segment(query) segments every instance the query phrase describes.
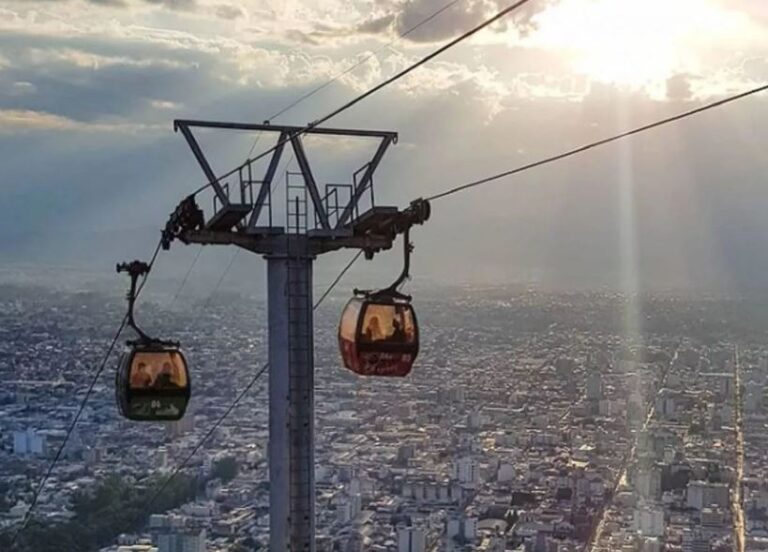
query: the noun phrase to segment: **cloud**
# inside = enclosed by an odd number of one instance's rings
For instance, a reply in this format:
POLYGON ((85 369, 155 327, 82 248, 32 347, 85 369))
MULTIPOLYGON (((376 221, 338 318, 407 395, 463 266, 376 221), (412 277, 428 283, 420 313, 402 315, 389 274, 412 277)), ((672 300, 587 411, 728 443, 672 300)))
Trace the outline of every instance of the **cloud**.
POLYGON ((511 89, 515 98, 542 98, 580 100, 590 93, 590 83, 586 77, 573 75, 559 75, 544 73, 525 72, 517 75, 512 84, 511 89))
POLYGON ((290 42, 315 46, 320 45, 323 41, 312 36, 317 33, 310 33, 297 29, 285 29, 282 34, 285 39, 290 42))
MULTIPOLYGON (((126 0, 84 0, 85 2, 96 5, 115 7, 122 7, 127 6, 126 0)), ((59 4, 75 1, 73 0, 10 0, 8 1, 27 4, 27 5, 36 3, 59 4)))
POLYGON ((234 5, 226 4, 219 4, 215 10, 215 14, 220 18, 229 20, 233 20, 244 16, 245 14, 244 10, 238 6, 234 5))
POLYGON ((357 26, 356 31, 360 33, 369 34, 373 34, 388 33, 397 16, 390 14, 382 16, 370 18, 357 26))
POLYGON ((189 10, 193 9, 197 7, 197 0, 142 0, 145 2, 151 4, 158 5, 166 7, 170 9, 179 10, 189 10))
MULTIPOLYGON (((3 82, 28 84, 0 88, 0 109, 48 113, 78 121, 100 121, 107 117, 149 123, 166 116, 158 111, 210 109, 223 95, 275 91, 281 97, 299 97, 305 88, 312 87, 344 72, 361 57, 364 62, 338 79, 338 85, 357 92, 367 89, 413 62, 416 58, 389 52, 378 56, 365 51, 356 58, 322 56, 251 45, 226 38, 201 39, 185 33, 133 27, 114 27, 110 37, 58 31, 39 35, 10 31, 0 36, 0 51, 8 53, 13 62, 6 67, 3 82)), ((472 86, 474 99, 500 105, 498 100, 505 92, 498 75, 484 67, 472 69, 460 63, 435 61, 394 84, 390 93, 419 97, 458 92, 458 86, 472 86)), ((282 106, 278 105, 261 114, 265 117, 282 106)))
POLYGON ((716 0, 719 4, 728 9, 749 14, 752 18, 765 24, 768 24, 768 4, 762 0, 716 0))
POLYGON ((10 133, 22 130, 52 130, 71 129, 77 126, 76 122, 70 119, 53 114, 24 110, 0 110, 0 131, 6 133, 10 133))
POLYGON ((154 109, 161 110, 179 110, 183 108, 183 105, 175 102, 164 100, 150 100, 150 104, 154 109))
POLYGON ((768 57, 752 57, 744 60, 742 64, 742 69, 745 76, 758 81, 768 81, 768 57))
POLYGON ((677 74, 666 80, 666 98, 673 101, 687 101, 691 99, 693 95, 692 86, 689 75, 685 74, 677 74))
MULTIPOLYGON (((132 4, 136 5, 144 3, 160 6, 175 10, 190 10, 197 7, 197 0, 83 0, 86 2, 93 5, 109 7, 126 7, 132 4)), ((59 4, 78 1, 76 0, 10 0, 25 4, 40 3, 59 4)))
POLYGON ((133 133, 141 131, 156 130, 160 128, 152 125, 102 122, 82 122, 58 115, 50 113, 27 110, 14 110, 0 109, 0 134, 16 134, 20 132, 53 131, 108 132, 106 133, 119 132, 133 133))
POLYGON ((123 118, 127 122, 151 123, 159 105, 150 103, 161 99, 165 106, 186 104, 193 89, 202 102, 207 92, 215 85, 217 68, 213 56, 144 41, 140 42, 77 37, 60 39, 53 36, 34 37, 5 33, 0 38, 0 49, 11 53, 12 64, 4 70, 0 83, 26 83, 13 85, 0 84, 0 109, 49 113, 78 121, 99 121, 105 118, 123 118))
POLYGON ((23 81, 8 82, 0 81, 0 97, 4 96, 17 97, 36 93, 37 89, 35 85, 29 82, 23 81))
MULTIPOLYGON (((408 0, 391 2, 383 0, 372 13, 360 12, 364 19, 356 24, 329 23, 324 21, 315 22, 309 29, 292 28, 286 32, 286 38, 308 44, 325 46, 334 41, 358 41, 365 36, 378 35, 388 39, 399 37, 403 40, 418 44, 447 41, 475 27, 501 11, 508 4, 499 0, 464 0, 457 2, 448 2, 444 0, 408 0)), ((498 33, 505 33, 512 29, 523 36, 535 28, 535 16, 558 0, 542 0, 532 4, 525 5, 491 25, 489 29, 498 33)))
POLYGON ((20 61, 28 66, 38 67, 55 65, 64 66, 68 65, 83 68, 91 69, 96 71, 114 66, 135 67, 164 67, 170 69, 178 68, 191 65, 180 61, 172 59, 172 57, 161 57, 143 58, 128 56, 116 56, 98 53, 76 48, 29 48, 22 55, 20 61))
MULTIPOLYGON (((399 5, 399 13, 394 17, 396 34, 401 35, 408 33, 407 39, 414 42, 435 42, 450 39, 473 28, 501 11, 509 3, 498 0, 470 0, 458 3, 445 9, 446 4, 445 0, 407 0, 399 5), (444 10, 424 24, 420 23, 444 8, 444 10)), ((554 0, 546 0, 525 5, 506 16, 489 28, 502 33, 513 27, 522 35, 534 29, 533 16, 554 3, 554 0)))

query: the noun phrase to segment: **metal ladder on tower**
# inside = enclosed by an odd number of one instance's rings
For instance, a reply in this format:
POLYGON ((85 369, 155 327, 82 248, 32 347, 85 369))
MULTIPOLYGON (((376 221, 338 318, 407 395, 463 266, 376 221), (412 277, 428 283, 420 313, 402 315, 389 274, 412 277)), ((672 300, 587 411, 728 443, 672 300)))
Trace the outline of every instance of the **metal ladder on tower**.
POLYGON ((303 444, 314 440, 314 404, 313 333, 312 278, 311 259, 306 252, 292 246, 292 239, 307 232, 309 216, 307 190, 301 174, 286 172, 286 229, 288 234, 286 283, 287 287, 289 328, 288 336, 289 392, 289 423, 291 430, 289 461, 289 507, 292 533, 289 537, 289 542, 298 547, 296 552, 312 552, 314 548, 313 538, 315 530, 314 507, 315 497, 306 495, 314 486, 314 450, 303 444), (291 181, 293 175, 301 178, 300 185, 291 181))
POLYGON ((314 488, 314 454, 312 448, 301 445, 313 439, 314 410, 313 399, 314 378, 313 355, 311 277, 311 260, 303 258, 289 258, 288 276, 289 304, 289 386, 291 395, 289 420, 293 429, 290 456, 290 494, 292 526, 295 537, 292 542, 301 542, 301 551, 313 549, 308 541, 314 533, 315 522, 313 509, 306 507, 315 501, 315 496, 306 496, 309 490, 314 488))
POLYGON ((286 171, 286 230, 288 234, 305 234, 308 228, 308 206, 307 189, 301 173, 286 171), (292 183, 291 177, 297 177, 301 177, 301 184, 292 183))

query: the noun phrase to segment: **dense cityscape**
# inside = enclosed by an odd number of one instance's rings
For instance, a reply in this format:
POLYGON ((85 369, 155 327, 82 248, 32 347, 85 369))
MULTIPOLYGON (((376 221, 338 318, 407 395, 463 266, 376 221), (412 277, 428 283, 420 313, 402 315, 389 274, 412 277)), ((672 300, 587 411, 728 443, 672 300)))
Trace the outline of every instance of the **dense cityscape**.
MULTIPOLYGON (((740 299, 663 295, 627 299, 619 294, 552 294, 502 287, 421 293, 416 302, 422 328, 422 352, 413 373, 403 381, 363 379, 342 369, 336 347, 336 323, 344 298, 336 296, 316 312, 316 420, 317 550, 323 551, 423 552, 506 551, 534 552, 623 551, 741 552, 768 549, 768 497, 765 435, 768 350, 762 345, 768 326, 761 298, 740 299)), ((118 417, 114 397, 115 356, 110 362, 41 497, 29 526, 17 543, 19 551, 224 552, 266 549, 269 529, 266 376, 257 383, 169 485, 164 481, 205 435, 265 361, 264 305, 255 299, 214 301, 201 316, 198 301, 146 302, 140 311, 144 325, 180 339, 192 367, 193 398, 185 419, 167 424, 130 422, 118 417)), ((31 497, 57 449, 124 310, 119 299, 94 292, 53 292, 37 286, 7 285, 0 288, 0 524, 3 551, 26 514, 31 497)))

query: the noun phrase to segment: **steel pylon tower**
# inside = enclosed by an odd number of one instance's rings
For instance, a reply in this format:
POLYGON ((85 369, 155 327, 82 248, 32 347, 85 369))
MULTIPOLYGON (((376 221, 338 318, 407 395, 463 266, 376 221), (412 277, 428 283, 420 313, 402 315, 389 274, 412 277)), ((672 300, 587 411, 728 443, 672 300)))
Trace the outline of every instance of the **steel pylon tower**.
POLYGON ((232 244, 264 256, 267 261, 269 350, 269 415, 270 551, 315 551, 314 410, 314 383, 312 265, 317 255, 343 248, 362 249, 369 260, 377 252, 391 248, 396 237, 415 224, 423 223, 430 214, 423 201, 417 200, 404 210, 374 204, 373 175, 388 147, 398 139, 395 132, 344 129, 311 128, 272 125, 178 120, 173 125, 185 138, 209 182, 214 194, 212 216, 206 217, 193 195, 181 201, 169 220, 163 233, 163 247, 167 249, 174 238, 186 243, 209 244, 232 244), (225 182, 218 180, 193 133, 192 128, 256 131, 278 134, 276 146, 261 176, 251 162, 246 163, 225 182), (371 160, 350 175, 350 183, 326 184, 322 194, 303 147, 302 134, 317 134, 339 137, 378 138, 378 146, 371 160), (292 147, 299 169, 298 173, 286 173, 284 218, 278 223, 273 218, 272 186, 286 145, 292 147))

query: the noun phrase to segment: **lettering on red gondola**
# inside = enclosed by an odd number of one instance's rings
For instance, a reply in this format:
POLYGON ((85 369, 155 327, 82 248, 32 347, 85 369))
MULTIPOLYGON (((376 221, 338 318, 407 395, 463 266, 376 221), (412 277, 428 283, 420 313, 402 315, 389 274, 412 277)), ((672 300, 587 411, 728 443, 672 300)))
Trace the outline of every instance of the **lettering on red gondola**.
POLYGON ((388 353, 377 352, 373 353, 362 353, 359 355, 360 361, 360 373, 366 375, 403 377, 409 374, 413 361, 413 355, 405 353, 388 353))

